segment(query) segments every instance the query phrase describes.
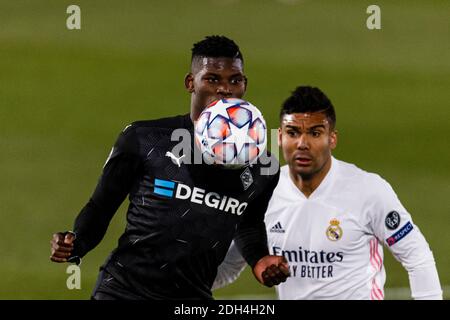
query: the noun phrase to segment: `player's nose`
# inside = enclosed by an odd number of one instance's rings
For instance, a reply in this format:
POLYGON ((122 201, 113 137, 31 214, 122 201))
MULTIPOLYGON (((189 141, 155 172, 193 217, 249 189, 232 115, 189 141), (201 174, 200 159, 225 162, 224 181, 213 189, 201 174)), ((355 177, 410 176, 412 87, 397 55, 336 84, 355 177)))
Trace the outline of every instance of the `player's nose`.
POLYGON ((232 95, 232 91, 231 90, 227 85, 223 84, 222 84, 218 86, 216 91, 217 95, 219 95, 225 97, 230 97, 232 95))
POLYGON ((307 135, 303 134, 301 134, 299 138, 297 140, 297 148, 300 149, 304 150, 305 149, 309 149, 309 142, 307 138, 307 135))

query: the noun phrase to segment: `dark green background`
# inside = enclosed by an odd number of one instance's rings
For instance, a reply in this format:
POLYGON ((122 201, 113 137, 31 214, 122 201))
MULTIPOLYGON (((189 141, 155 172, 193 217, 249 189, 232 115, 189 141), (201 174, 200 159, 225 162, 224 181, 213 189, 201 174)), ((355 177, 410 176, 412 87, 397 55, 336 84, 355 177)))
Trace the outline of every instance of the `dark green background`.
MULTIPOLYGON (((193 43, 210 34, 224 34, 236 40, 244 53, 249 84, 246 98, 262 110, 270 128, 276 128, 279 105, 296 85, 305 84, 318 86, 326 92, 337 108, 339 141, 336 157, 377 173, 390 182, 426 237, 434 253, 442 285, 450 284, 449 264, 450 162, 449 140, 450 62, 450 1, 376 1, 381 8, 382 30, 371 31, 366 28, 367 8, 373 1, 278 1, 274 0, 130 1, 69 1, 53 0, 39 1, 0 1, 0 209, 1 219, 0 236, 0 299, 87 299, 93 286, 99 266, 114 246, 125 225, 125 204, 116 215, 102 243, 82 261, 82 289, 70 291, 66 287, 66 265, 50 263, 49 241, 53 232, 70 229, 75 217, 92 192, 107 156, 119 132, 132 121, 186 113, 189 109, 189 96, 183 86, 183 78, 189 67, 190 49, 193 43), (66 27, 66 7, 74 3, 81 7, 81 30, 68 31, 66 27)), ((273 290, 259 286, 248 271, 237 283, 216 293, 217 298, 261 295, 273 298, 273 290)), ((386 250, 387 288, 409 287, 407 273, 386 250)), ((397 297, 388 290, 387 298, 397 297)))

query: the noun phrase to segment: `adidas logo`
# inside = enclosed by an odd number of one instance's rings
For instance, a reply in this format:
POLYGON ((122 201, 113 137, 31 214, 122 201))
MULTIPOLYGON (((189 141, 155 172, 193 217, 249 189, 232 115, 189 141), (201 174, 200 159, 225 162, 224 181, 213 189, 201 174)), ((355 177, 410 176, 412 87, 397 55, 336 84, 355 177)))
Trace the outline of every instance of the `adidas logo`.
POLYGON ((278 221, 270 230, 270 232, 281 233, 285 233, 285 231, 281 225, 280 221, 279 223, 278 221))

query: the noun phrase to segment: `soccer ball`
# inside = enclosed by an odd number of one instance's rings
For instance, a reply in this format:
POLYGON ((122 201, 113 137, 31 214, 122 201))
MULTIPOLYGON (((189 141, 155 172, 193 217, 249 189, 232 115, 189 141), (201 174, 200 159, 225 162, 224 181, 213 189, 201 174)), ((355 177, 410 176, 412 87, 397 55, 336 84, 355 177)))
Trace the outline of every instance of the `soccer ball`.
POLYGON ((216 100, 206 107, 199 117, 195 125, 195 140, 197 145, 202 153, 203 160, 208 164, 217 164, 226 166, 230 168, 240 168, 254 163, 264 151, 266 147, 267 137, 266 123, 260 111, 253 105, 249 102, 241 99, 231 98, 227 99, 216 100))

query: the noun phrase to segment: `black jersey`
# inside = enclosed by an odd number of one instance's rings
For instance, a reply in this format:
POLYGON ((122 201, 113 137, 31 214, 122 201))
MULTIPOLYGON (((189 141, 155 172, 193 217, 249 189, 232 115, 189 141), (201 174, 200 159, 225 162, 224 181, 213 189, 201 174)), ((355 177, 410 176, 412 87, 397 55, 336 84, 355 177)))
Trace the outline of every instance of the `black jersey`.
MULTIPOLYGON (((112 217, 127 195, 129 199, 126 230, 120 238, 116 248, 102 267, 118 281, 141 297, 151 299, 212 299, 211 287, 216 275, 218 266, 223 260, 233 237, 248 263, 253 267, 261 257, 268 254, 264 215, 270 198, 279 178, 279 169, 272 175, 261 175, 262 164, 258 163, 242 169, 224 169, 217 166, 202 164, 188 164, 169 154, 179 142, 171 140, 173 130, 185 127, 193 140, 193 124, 188 114, 164 119, 136 122, 126 128, 120 135, 103 169, 103 173, 91 198, 76 219, 74 229, 76 236, 73 256, 83 256, 100 242, 112 217)), ((194 150, 192 142, 190 152, 194 150)))

